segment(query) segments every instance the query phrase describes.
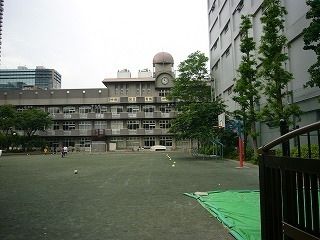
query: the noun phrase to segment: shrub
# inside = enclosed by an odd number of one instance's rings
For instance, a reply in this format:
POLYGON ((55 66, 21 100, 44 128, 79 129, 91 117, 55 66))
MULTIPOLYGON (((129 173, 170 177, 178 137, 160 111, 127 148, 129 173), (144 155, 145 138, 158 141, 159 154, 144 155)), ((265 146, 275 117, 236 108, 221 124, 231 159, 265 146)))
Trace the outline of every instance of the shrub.
MULTIPOLYGON (((312 144, 310 145, 311 151, 311 158, 314 159, 319 159, 319 146, 316 144, 312 144)), ((301 151, 301 158, 309 158, 309 156, 308 145, 302 145, 300 149, 301 151)), ((298 154, 298 148, 296 147, 291 150, 291 156, 294 157, 299 157, 298 154)))

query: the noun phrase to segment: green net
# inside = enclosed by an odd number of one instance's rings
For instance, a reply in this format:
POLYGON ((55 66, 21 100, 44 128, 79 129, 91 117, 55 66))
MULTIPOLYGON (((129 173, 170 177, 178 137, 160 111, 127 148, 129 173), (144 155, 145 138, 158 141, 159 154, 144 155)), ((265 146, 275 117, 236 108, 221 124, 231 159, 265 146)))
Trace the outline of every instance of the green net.
POLYGON ((200 193, 194 193, 190 194, 186 193, 185 195, 195 198, 198 202, 220 221, 229 229, 230 233, 238 240, 257 240, 261 239, 260 226, 260 197, 259 191, 210 191, 212 192, 200 193))

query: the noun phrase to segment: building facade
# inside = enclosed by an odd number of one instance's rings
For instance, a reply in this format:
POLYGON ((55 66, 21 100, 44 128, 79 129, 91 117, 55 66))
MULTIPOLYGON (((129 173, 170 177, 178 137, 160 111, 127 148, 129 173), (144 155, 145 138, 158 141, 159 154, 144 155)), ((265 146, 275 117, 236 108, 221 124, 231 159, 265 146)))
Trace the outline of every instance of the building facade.
MULTIPOLYGON (((241 21, 241 15, 245 15, 249 14, 253 15, 253 28, 251 33, 257 45, 258 50, 262 33, 262 25, 260 19, 262 15, 261 5, 264 0, 208 0, 209 41, 210 43, 210 67, 212 76, 214 80, 215 95, 221 97, 227 105, 229 111, 233 111, 238 108, 237 104, 232 100, 233 94, 233 88, 237 74, 237 70, 241 61, 240 42, 239 28, 241 21)), ((320 95, 320 88, 303 88, 310 77, 307 70, 316 60, 316 57, 312 51, 307 51, 303 50, 304 43, 302 33, 303 29, 309 25, 309 21, 306 20, 306 14, 307 10, 306 1, 302 0, 283 0, 282 2, 289 13, 285 16, 285 34, 289 43, 287 50, 289 58, 285 65, 286 69, 292 73, 294 78, 287 87, 287 91, 292 91, 292 97, 286 100, 288 104, 297 103, 304 112, 300 120, 296 119, 296 125, 302 126, 320 120, 320 112, 318 99, 320 95)), ((271 128, 264 124, 259 124, 258 128, 260 132, 259 140, 262 145, 278 136, 279 132, 279 128, 271 128)), ((265 104, 265 99, 263 95, 260 104, 261 105, 265 104)))
POLYGON ((47 69, 43 67, 39 66, 34 69, 29 69, 25 67, 19 67, 16 69, 0 69, 0 89, 57 89, 61 89, 61 76, 56 70, 52 69, 47 69))
POLYGON ((146 69, 139 71, 137 78, 132 78, 129 70, 118 71, 117 78, 105 78, 102 83, 107 87, 92 89, 61 89, 39 90, 0 90, 0 105, 13 104, 19 112, 29 108, 39 108, 50 113, 53 119, 53 125, 44 132, 38 134, 46 138, 51 147, 67 146, 75 149, 97 151, 138 149, 139 147, 148 148, 155 145, 163 145, 170 149, 176 148, 177 144, 169 130, 171 120, 175 118, 174 102, 167 100, 166 96, 173 85, 174 73, 173 67, 174 61, 169 53, 162 52, 155 55, 153 59, 153 72, 146 69))
POLYGON ((1 58, 1 54, 2 38, 2 28, 3 18, 4 4, 4 0, 0 0, 0 56, 1 58))

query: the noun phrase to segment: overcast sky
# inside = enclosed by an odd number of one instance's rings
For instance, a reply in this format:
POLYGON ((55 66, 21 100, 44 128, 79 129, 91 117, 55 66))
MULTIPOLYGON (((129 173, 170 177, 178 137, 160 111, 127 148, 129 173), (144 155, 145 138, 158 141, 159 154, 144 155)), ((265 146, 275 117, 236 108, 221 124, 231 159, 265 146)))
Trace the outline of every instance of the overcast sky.
POLYGON ((71 0, 5 0, 4 5, 1 68, 15 68, 22 65, 31 68, 38 66, 56 69, 62 76, 62 88, 98 88, 103 86, 102 79, 109 77, 116 77, 117 70, 126 68, 130 70, 133 77, 137 76, 137 70, 147 68, 152 69, 152 59, 157 52, 164 51, 169 52, 175 60, 175 68, 192 52, 199 50, 208 55, 209 44, 206 0, 71 0))

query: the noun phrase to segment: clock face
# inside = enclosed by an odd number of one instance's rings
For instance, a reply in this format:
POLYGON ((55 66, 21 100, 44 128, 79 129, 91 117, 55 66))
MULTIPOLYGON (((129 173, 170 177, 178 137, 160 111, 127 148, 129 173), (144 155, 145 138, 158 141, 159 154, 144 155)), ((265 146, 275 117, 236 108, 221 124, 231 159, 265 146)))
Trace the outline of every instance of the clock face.
POLYGON ((161 80, 162 84, 166 85, 169 81, 170 80, 166 77, 162 77, 162 79, 161 80))

